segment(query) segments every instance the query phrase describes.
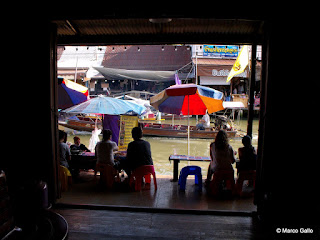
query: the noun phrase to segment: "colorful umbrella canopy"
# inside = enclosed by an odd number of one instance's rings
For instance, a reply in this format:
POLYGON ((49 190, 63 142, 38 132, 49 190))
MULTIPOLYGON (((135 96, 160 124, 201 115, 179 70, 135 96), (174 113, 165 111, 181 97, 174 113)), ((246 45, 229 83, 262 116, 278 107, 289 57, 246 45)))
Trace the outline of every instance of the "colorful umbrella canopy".
POLYGON ((95 114, 106 114, 110 115, 131 114, 136 114, 141 115, 146 109, 145 107, 132 102, 127 101, 104 96, 100 95, 100 96, 91 99, 85 102, 79 104, 70 108, 63 110, 63 112, 70 113, 74 113, 95 114))
POLYGON ((62 78, 58 78, 58 108, 60 109, 64 109, 86 101, 88 98, 88 88, 76 83, 62 78))
MULTIPOLYGON (((223 93, 214 89, 193 84, 183 84, 181 85, 174 85, 167 88, 158 94, 150 98, 150 104, 155 108, 161 112, 176 114, 189 115, 204 115, 207 109, 209 114, 224 109, 223 105, 223 93)), ((188 156, 190 153, 189 139, 190 137, 190 130, 189 117, 188 120, 188 137, 187 135, 188 156)))
POLYGON ((204 115, 208 109, 208 113, 216 112, 224 109, 223 104, 223 93, 214 89, 194 84, 184 84, 180 85, 174 85, 167 88, 155 96, 151 97, 150 102, 152 106, 161 112, 176 114, 189 115, 204 115))

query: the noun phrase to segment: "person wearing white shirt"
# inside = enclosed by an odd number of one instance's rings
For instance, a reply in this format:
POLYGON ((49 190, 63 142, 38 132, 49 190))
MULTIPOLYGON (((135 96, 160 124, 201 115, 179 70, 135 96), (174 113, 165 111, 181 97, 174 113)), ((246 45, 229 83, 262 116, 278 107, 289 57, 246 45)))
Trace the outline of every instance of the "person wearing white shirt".
POLYGON ((203 115, 202 119, 200 119, 198 124, 196 126, 197 130, 205 130, 205 128, 209 128, 210 126, 210 116, 208 114, 207 109, 205 115, 203 115))
POLYGON ((95 148, 95 154, 97 158, 97 163, 102 164, 108 164, 112 166, 114 165, 114 151, 116 151, 119 149, 118 148, 117 144, 113 141, 111 141, 112 132, 108 129, 104 130, 103 131, 103 137, 102 141, 98 142, 95 148))

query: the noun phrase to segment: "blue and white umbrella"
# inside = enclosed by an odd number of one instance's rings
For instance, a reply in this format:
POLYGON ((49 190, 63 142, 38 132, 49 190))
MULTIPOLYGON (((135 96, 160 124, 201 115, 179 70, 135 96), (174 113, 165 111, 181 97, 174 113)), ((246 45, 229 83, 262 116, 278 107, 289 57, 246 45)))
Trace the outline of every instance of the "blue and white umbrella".
POLYGON ((145 107, 132 102, 127 101, 110 97, 102 96, 100 95, 99 97, 93 98, 87 101, 74 106, 67 109, 63 110, 63 112, 70 113, 96 114, 121 115, 124 114, 134 114, 141 115, 146 109, 145 107))

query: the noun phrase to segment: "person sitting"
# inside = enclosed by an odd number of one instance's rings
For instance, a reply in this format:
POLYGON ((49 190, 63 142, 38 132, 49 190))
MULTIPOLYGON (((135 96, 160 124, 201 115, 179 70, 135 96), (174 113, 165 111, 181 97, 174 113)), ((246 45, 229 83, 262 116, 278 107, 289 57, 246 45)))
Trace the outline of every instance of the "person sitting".
POLYGON ((210 115, 209 117, 208 112, 207 109, 205 115, 203 115, 202 119, 200 119, 198 124, 196 125, 196 129, 199 130, 205 130, 205 128, 209 128, 210 126, 210 115))
POLYGON ((227 134, 224 130, 220 130, 217 134, 214 142, 210 144, 210 153, 211 161, 208 170, 207 178, 206 183, 210 182, 213 174, 219 171, 232 171, 233 173, 233 169, 232 165, 235 161, 234 152, 232 146, 228 144, 228 139, 227 134))
POLYGON ((141 128, 137 127, 136 127, 132 129, 132 138, 135 140, 128 144, 127 153, 126 159, 121 160, 117 165, 119 165, 115 167, 120 170, 120 169, 124 169, 128 176, 130 177, 132 171, 137 168, 144 165, 153 165, 153 161, 151 156, 151 152, 150 143, 142 139, 143 133, 141 128))
POLYGON ((95 154, 97 159, 97 163, 100 164, 107 164, 113 166, 114 166, 114 151, 116 151, 119 149, 118 148, 117 144, 113 141, 111 141, 112 133, 113 132, 109 129, 103 130, 103 136, 102 141, 98 142, 95 148, 95 154))
POLYGON ((77 151, 82 150, 80 151, 90 152, 90 150, 83 144, 81 144, 80 139, 80 138, 76 136, 72 139, 74 139, 74 144, 71 145, 70 148, 71 151, 77 151))
POLYGON ((237 165, 238 175, 240 171, 245 171, 256 170, 256 159, 257 157, 255 149, 252 145, 250 136, 247 135, 242 138, 242 142, 244 146, 244 147, 238 149, 239 157, 240 162, 237 162, 237 165))
POLYGON ((66 143, 66 133, 64 131, 60 130, 59 131, 59 147, 60 165, 61 165, 67 168, 69 168, 69 162, 71 159, 71 155, 69 147, 66 143))

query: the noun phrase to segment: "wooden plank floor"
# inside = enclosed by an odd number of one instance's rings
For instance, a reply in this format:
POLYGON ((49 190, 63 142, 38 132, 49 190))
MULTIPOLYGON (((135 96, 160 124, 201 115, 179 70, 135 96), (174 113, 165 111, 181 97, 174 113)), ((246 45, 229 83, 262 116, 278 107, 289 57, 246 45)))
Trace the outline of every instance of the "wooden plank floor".
POLYGON ((116 211, 96 210, 70 209, 53 209, 57 212, 64 216, 69 225, 69 240, 82 240, 121 239, 164 239, 168 240, 173 239, 259 239, 265 239, 262 234, 258 234, 255 228, 251 217, 199 215, 185 214, 180 214, 158 213, 116 211))

